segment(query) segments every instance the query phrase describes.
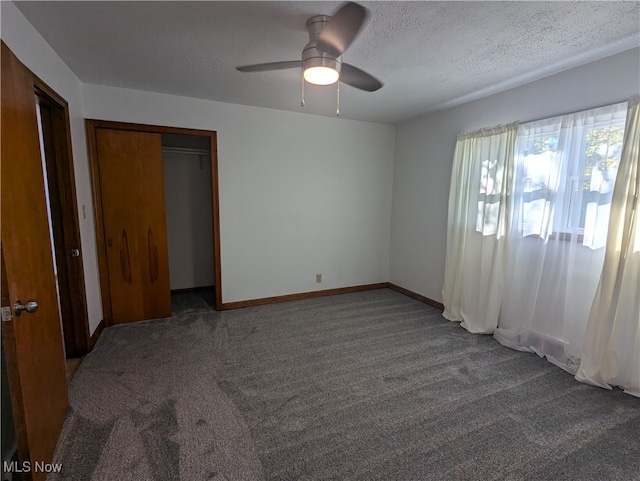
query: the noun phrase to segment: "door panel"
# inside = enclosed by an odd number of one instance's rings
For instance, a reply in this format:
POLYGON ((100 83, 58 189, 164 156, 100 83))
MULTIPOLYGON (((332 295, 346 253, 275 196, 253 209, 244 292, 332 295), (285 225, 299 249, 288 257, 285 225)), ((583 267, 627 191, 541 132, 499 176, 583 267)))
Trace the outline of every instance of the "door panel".
MULTIPOLYGON (((64 352, 55 283, 39 145, 33 79, 31 73, 24 67, 3 42, 1 46, 1 196, 2 254, 10 306, 17 301, 37 300, 40 308, 34 313, 13 314, 13 320, 2 324, 20 457, 24 461, 50 462, 63 421, 68 403, 66 387, 64 352)), ((44 473, 33 472, 33 479, 44 479, 44 473)))
POLYGON ((108 129, 96 129, 96 145, 101 195, 112 318, 114 324, 171 316, 171 306, 164 192, 161 138, 160 134, 108 129))

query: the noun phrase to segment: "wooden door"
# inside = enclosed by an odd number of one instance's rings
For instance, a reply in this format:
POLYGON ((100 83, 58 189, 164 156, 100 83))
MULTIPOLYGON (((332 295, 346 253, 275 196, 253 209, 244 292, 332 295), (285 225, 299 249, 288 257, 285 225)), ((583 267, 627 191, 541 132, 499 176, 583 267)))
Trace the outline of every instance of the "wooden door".
POLYGON ((171 306, 162 155, 161 134, 100 128, 96 130, 96 143, 108 276, 112 324, 171 316, 171 306))
MULTIPOLYGON (((63 423, 68 402, 65 375, 65 363, 46 207, 44 183, 39 144, 33 77, 2 41, 1 48, 1 187, 1 226, 3 277, 6 272, 6 291, 13 316, 11 321, 2 322, 3 336, 19 452, 22 461, 30 461, 32 467, 37 462, 50 462, 63 423), (36 299, 39 306, 36 312, 17 315, 13 306, 19 300, 23 302, 36 299)), ((34 480, 45 479, 45 472, 29 473, 34 480)))

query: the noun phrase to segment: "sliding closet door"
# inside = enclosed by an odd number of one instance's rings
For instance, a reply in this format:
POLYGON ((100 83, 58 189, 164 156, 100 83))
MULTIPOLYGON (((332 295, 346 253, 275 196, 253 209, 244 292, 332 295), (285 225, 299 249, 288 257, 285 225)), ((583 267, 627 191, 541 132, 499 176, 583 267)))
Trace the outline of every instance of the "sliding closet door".
POLYGON ((111 323, 115 324, 171 316, 171 306, 164 192, 162 149, 160 134, 98 128, 96 132, 96 150, 99 174, 111 310, 111 323))

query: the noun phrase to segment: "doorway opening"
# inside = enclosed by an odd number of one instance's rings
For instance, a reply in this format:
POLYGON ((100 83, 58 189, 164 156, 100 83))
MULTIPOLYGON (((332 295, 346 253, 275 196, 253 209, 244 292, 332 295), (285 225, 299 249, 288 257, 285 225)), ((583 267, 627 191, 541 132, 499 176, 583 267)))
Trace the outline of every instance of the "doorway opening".
POLYGON ((171 291, 187 290, 206 298, 205 303, 216 310, 222 310, 217 144, 216 131, 87 119, 86 126, 94 199, 96 238, 105 326, 166 316, 165 311, 173 312, 171 291), (172 223, 172 218, 166 215, 165 189, 174 189, 165 182, 174 182, 173 174, 165 173, 165 159, 174 156, 183 157, 182 164, 176 163, 176 177, 182 177, 183 184, 170 197, 179 197, 179 207, 184 209, 177 216, 189 216, 191 225, 197 224, 197 231, 207 234, 186 238, 179 226, 172 241, 165 222, 172 223), (190 256, 191 279, 186 284, 175 277, 181 271, 169 267, 169 244, 177 254, 172 262, 177 263, 190 256), (183 181, 196 176, 198 189, 183 181), (149 305, 162 307, 161 316, 150 309, 149 305), (193 268, 194 258, 198 264, 206 264, 193 268), (196 197, 185 200, 186 195, 196 197), (142 204, 136 199, 146 199, 142 204), (153 229, 144 226, 153 224, 153 229))
POLYGON ((209 137, 195 135, 165 133, 161 135, 163 160, 165 203, 169 261, 169 272, 173 313, 200 306, 215 309, 215 275, 213 210, 213 203, 211 179, 211 153, 209 137))
POLYGON ((49 228, 61 326, 63 334, 65 356, 69 361, 68 377, 73 374, 78 365, 77 359, 85 355, 91 348, 81 247, 80 232, 72 155, 68 106, 65 100, 38 79, 34 77, 36 112, 38 127, 49 228))

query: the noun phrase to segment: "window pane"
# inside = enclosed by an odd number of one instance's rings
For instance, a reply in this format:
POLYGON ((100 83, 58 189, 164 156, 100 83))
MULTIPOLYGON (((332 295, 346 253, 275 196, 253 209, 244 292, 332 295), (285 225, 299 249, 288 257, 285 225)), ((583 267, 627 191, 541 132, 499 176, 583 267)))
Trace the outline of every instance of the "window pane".
POLYGON ((546 230, 552 227, 553 214, 551 198, 558 181, 557 154, 558 136, 533 136, 524 149, 524 156, 522 160, 522 221, 523 235, 545 236, 546 230))
POLYGON ((584 212, 584 217, 580 219, 580 225, 584 233, 583 244, 593 248, 603 247, 606 243, 612 197, 616 177, 621 156, 624 131, 624 124, 617 122, 606 126, 590 129, 585 133, 586 141, 585 164, 584 175, 585 179, 581 208, 584 212))
POLYGON ((523 236, 534 235, 545 239, 553 238, 582 240, 583 244, 592 248, 602 248, 606 242, 610 205, 622 149, 626 104, 615 105, 521 125, 519 130, 516 155, 516 189, 518 226, 523 236))

